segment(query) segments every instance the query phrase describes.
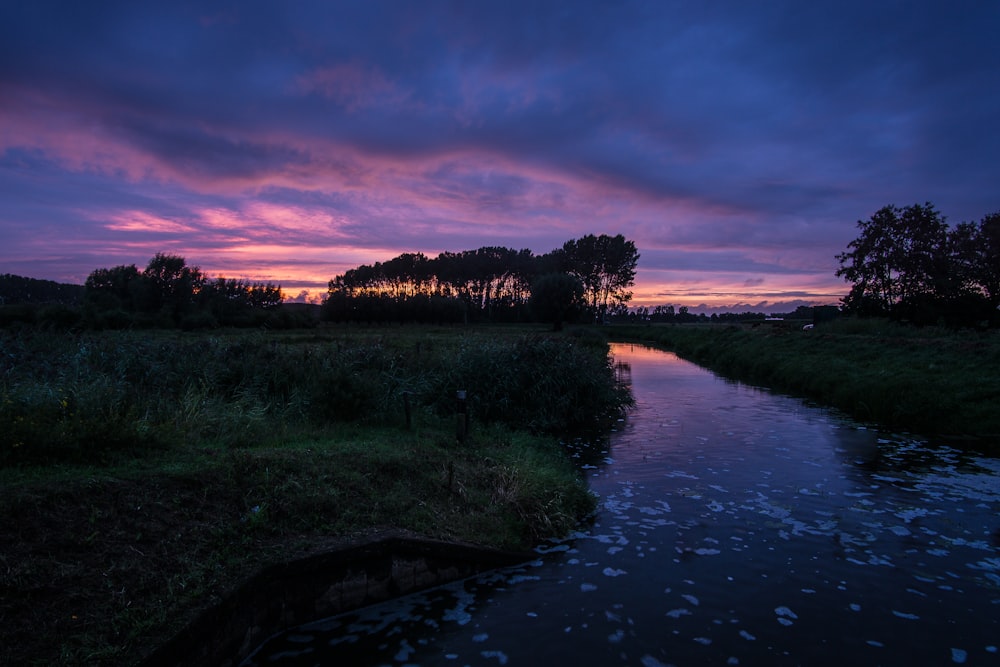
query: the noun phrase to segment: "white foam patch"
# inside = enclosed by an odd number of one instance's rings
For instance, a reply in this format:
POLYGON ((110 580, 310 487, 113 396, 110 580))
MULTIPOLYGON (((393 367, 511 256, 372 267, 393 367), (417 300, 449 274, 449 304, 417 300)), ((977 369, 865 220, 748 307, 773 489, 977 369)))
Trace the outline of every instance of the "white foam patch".
POLYGON ((487 651, 482 651, 481 656, 487 659, 493 658, 497 659, 500 665, 506 665, 508 662, 508 656, 501 651, 493 650, 487 651))
POLYGON ((400 642, 400 649, 394 657, 397 662, 406 662, 411 654, 416 651, 405 639, 400 642))
POLYGON ((964 546, 978 550, 989 551, 993 551, 993 546, 991 543, 984 540, 980 540, 968 541, 963 538, 949 538, 953 546, 964 546))
POLYGON ((892 612, 894 616, 905 619, 910 620, 919 620, 919 616, 911 613, 901 612, 894 609, 892 612))
POLYGON ((912 508, 895 513, 895 516, 901 519, 906 523, 910 523, 913 519, 927 516, 931 513, 923 508, 912 508))
POLYGON ((779 606, 774 610, 777 617, 777 621, 781 624, 787 627, 793 625, 793 619, 797 620, 798 616, 789 608, 786 606, 779 606))
POLYGON ((544 545, 540 545, 535 548, 535 552, 542 554, 547 554, 551 553, 568 551, 570 549, 569 545, 565 544, 560 544, 552 547, 545 547, 544 545))
POLYGON ((469 623, 471 619, 471 614, 463 609, 459 608, 457 609, 448 609, 443 615, 443 620, 448 621, 453 621, 460 625, 465 625, 469 623))
POLYGON ((984 571, 1000 572, 1000 557, 994 558, 987 558, 974 564, 969 564, 968 567, 972 569, 984 571))

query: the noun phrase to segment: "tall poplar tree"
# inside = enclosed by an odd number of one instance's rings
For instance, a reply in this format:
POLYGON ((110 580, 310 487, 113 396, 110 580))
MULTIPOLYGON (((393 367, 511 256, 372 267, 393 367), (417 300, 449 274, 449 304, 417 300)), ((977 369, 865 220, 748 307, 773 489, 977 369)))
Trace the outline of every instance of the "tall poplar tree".
POLYGON ((627 289, 633 285, 639 256, 634 243, 620 234, 612 237, 604 234, 597 236, 591 234, 565 243, 560 254, 562 270, 578 277, 584 285, 586 300, 595 318, 599 321, 603 320, 610 306, 625 305, 632 297, 632 293, 627 289))

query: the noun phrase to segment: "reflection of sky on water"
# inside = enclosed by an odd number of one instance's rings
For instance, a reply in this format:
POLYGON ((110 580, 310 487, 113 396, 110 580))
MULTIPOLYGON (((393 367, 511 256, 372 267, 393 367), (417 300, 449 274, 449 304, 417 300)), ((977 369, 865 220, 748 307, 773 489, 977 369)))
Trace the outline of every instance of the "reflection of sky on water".
POLYGON ((602 507, 592 527, 567 540, 540 548, 538 561, 303 627, 266 645, 253 664, 591 665, 788 664, 1000 664, 1000 481, 1000 462, 870 431, 796 400, 729 383, 669 354, 620 345, 615 355, 630 365, 637 408, 607 443, 577 454, 602 507))

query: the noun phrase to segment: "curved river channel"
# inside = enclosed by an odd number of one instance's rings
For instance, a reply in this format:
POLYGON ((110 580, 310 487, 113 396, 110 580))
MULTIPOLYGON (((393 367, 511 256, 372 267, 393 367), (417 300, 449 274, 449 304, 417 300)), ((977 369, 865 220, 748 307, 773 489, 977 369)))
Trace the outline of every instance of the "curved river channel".
POLYGON ((592 527, 538 549, 535 561, 295 628, 265 642, 244 665, 640 665, 1000 665, 1000 461, 901 436, 880 433, 798 400, 726 381, 671 354, 635 346, 614 345, 613 355, 629 367, 636 406, 606 443, 573 448, 601 505, 592 527))

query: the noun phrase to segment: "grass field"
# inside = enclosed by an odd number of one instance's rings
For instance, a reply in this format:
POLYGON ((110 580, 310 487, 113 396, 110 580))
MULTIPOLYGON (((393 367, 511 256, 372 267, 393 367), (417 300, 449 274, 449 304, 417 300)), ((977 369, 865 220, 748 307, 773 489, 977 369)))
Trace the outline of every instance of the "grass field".
POLYGON ((596 429, 630 400, 616 384, 604 340, 593 336, 558 336, 531 329, 437 329, 417 328, 334 329, 292 333, 185 334, 173 332, 62 334, 24 331, 0 335, 0 663, 24 665, 132 664, 263 565, 358 540, 384 529, 401 529, 430 537, 522 550, 547 537, 564 534, 594 509, 594 500, 554 435, 596 429), (469 437, 458 440, 455 396, 458 389, 468 391, 469 437))

